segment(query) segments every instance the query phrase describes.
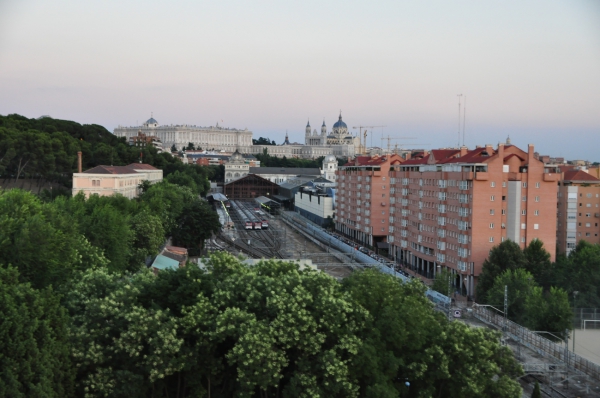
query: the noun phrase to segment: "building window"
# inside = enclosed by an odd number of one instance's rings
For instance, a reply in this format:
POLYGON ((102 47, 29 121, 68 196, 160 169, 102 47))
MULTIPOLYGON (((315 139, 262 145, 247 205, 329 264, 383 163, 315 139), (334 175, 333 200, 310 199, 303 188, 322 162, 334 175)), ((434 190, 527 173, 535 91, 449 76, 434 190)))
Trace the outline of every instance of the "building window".
POLYGON ((539 210, 535 210, 534 213, 535 216, 538 216, 539 214, 539 210))
POLYGON ((592 235, 588 232, 586 232, 586 237, 588 237, 592 235))
POLYGON ((526 210, 522 210, 521 213, 521 215, 525 216, 526 214, 526 210))
POLYGON ((527 182, 523 182, 522 185, 523 188, 527 188, 527 182))
POLYGON ((535 184, 535 188, 540 188, 540 182, 536 182, 535 184))
POLYGON ((489 228, 492 229, 494 228, 494 223, 490 223, 489 228))
POLYGON ((586 227, 591 227, 591 223, 586 223, 586 227))
POLYGON ((592 194, 591 193, 587 193, 586 197, 587 196, 589 198, 593 197, 592 196, 592 194))
POLYGON ((490 198, 491 201, 494 201, 495 199, 494 195, 491 195, 490 198))
POLYGON ((538 230, 539 228, 539 224, 534 224, 534 230, 538 230))
POLYGON ((490 215, 494 215, 495 212, 494 209, 490 209, 490 215))
POLYGON ((526 223, 522 223, 521 225, 521 229, 526 229, 526 223))
POLYGON ((538 196, 536 196, 535 199, 536 202, 539 202, 540 201, 540 197, 538 196))
POLYGON ((490 182, 490 186, 493 187, 495 187, 495 182, 491 181, 493 182, 490 182))
POLYGON ((502 209, 501 214, 504 215, 506 214, 506 210, 504 209, 502 209))
POLYGON ((525 197, 524 195, 522 198, 522 201, 526 201, 527 199, 526 195, 525 197))
POLYGON ((494 237, 489 237, 489 242, 494 242, 494 237))
POLYGON ((525 237, 521 237, 521 242, 524 243, 525 241, 525 237))
POLYGON ((506 187, 506 182, 504 181, 503 180, 502 187, 506 187))

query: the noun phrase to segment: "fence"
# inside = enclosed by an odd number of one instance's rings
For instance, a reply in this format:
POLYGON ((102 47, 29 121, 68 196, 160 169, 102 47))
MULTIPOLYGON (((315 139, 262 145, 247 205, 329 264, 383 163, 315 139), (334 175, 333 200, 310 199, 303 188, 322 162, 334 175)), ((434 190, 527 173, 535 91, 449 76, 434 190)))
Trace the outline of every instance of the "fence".
MULTIPOLYGON (((296 214, 290 215, 283 211, 281 214, 283 218, 314 238, 341 252, 358 263, 365 265, 376 267, 382 272, 389 274, 401 279, 404 282, 408 282, 410 278, 392 268, 386 264, 381 263, 368 255, 361 252, 354 247, 345 243, 326 232, 321 227, 302 217, 296 214)), ((451 301, 449 297, 431 289, 427 289, 426 295, 430 300, 436 304, 448 305, 451 301)))
POLYGON ((575 308, 574 313, 573 324, 574 328, 583 329, 600 329, 600 309, 596 308, 575 308), (593 321, 591 322, 585 322, 585 328, 584 325, 584 321, 593 321))
POLYGON ((473 308, 473 315, 478 319, 486 323, 497 326, 504 330, 505 334, 515 341, 533 350, 543 356, 550 356, 566 364, 569 369, 579 371, 587 375, 596 380, 600 380, 600 365, 590 361, 568 350, 562 345, 553 342, 533 332, 526 328, 506 319, 501 315, 493 312, 474 303, 473 308))

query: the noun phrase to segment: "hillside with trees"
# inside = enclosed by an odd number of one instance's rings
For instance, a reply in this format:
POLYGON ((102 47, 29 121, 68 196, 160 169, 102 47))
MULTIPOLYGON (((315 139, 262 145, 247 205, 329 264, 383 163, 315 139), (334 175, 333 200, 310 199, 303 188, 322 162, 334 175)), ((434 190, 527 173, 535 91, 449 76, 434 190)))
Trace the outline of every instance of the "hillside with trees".
POLYGON ((153 146, 141 147, 130 146, 124 138, 118 138, 100 125, 82 125, 75 122, 44 117, 37 119, 31 119, 15 114, 6 116, 0 115, 0 178, 16 180, 25 178, 42 179, 59 183, 69 190, 72 185, 72 173, 77 172, 77 152, 81 151, 83 155, 82 161, 84 170, 100 165, 126 165, 141 161, 164 170, 165 178, 178 171, 180 175, 171 177, 173 181, 189 183, 193 190, 203 196, 209 189, 208 180, 219 177, 222 172, 218 166, 185 165, 179 160, 167 152, 160 153, 153 146))

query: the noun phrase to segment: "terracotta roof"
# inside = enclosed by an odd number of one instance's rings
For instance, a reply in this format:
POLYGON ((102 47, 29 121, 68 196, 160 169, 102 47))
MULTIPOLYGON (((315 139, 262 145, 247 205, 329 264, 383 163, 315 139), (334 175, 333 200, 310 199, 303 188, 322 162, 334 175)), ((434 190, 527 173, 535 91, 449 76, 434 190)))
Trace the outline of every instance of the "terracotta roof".
POLYGON ((101 165, 87 170, 83 173, 94 174, 133 174, 138 173, 133 169, 128 166, 107 166, 101 165))
POLYGON ((158 170, 158 169, 148 164, 140 163, 133 163, 127 166, 138 170, 142 169, 145 170, 158 170))
POLYGON ((563 179, 565 181, 583 181, 596 182, 600 182, 600 179, 597 178, 581 170, 570 170, 564 172, 563 179))
POLYGON ((503 160, 505 161, 513 157, 517 157, 520 161, 524 161, 524 159, 516 154, 509 154, 511 155, 505 156, 503 160))
POLYGON ((100 165, 84 171, 84 173, 93 174, 133 174, 137 173, 136 169, 139 170, 141 169, 146 170, 159 170, 148 164, 133 163, 127 166, 110 166, 100 165))
POLYGON ((438 163, 483 163, 490 159, 494 155, 497 153, 492 149, 492 153, 486 154, 483 153, 488 151, 485 147, 481 147, 473 150, 468 151, 464 156, 451 158, 445 161, 438 163))
POLYGON ((344 167, 353 166, 375 166, 383 164, 389 160, 391 160, 391 163, 394 164, 401 162, 403 160, 397 155, 391 155, 389 156, 385 155, 381 156, 375 155, 374 157, 364 156, 357 156, 354 160, 350 161, 344 165, 344 167))
POLYGON ((187 254, 188 251, 187 248, 182 247, 172 246, 167 245, 165 248, 167 250, 176 253, 183 253, 187 254))

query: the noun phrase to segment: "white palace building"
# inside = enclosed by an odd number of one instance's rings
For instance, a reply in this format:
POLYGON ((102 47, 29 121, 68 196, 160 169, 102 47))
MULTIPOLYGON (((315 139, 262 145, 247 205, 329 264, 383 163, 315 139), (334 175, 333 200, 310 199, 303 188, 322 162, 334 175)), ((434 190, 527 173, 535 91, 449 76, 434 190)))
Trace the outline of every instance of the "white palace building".
POLYGON ((219 151, 233 152, 237 149, 240 153, 249 154, 261 154, 265 148, 271 156, 283 157, 314 158, 322 156, 333 155, 339 157, 353 157, 359 150, 360 140, 349 133, 346 123, 342 121, 342 117, 340 112, 339 119, 334 125, 332 131, 328 133, 325 121, 321 127, 321 131, 319 135, 316 129, 311 132, 311 127, 309 122, 305 130, 305 144, 290 144, 287 135, 283 144, 274 146, 252 145, 252 132, 247 129, 241 130, 217 126, 203 127, 192 125, 161 125, 152 117, 141 126, 121 127, 114 128, 114 136, 123 137, 128 141, 140 132, 149 136, 156 136, 163 144, 165 151, 174 146, 178 149, 185 147, 191 142, 197 148, 219 151))

